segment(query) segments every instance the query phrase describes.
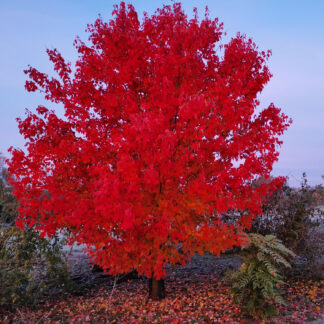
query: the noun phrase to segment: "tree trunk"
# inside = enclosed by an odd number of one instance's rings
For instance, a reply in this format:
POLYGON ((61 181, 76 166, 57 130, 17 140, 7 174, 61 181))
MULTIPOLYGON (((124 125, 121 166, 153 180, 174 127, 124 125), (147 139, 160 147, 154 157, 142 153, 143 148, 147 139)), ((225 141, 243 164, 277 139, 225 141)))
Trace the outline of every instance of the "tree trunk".
POLYGON ((149 281, 149 298, 153 300, 160 300, 164 298, 165 298, 165 290, 164 279, 162 279, 158 280, 154 278, 150 278, 149 281))

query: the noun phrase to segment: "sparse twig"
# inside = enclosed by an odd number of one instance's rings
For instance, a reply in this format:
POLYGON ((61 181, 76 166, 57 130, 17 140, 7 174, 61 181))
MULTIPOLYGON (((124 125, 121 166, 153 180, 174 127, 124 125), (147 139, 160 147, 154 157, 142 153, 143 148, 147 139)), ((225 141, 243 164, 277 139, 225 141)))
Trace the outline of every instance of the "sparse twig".
POLYGON ((119 274, 118 274, 116 275, 115 275, 113 287, 111 292, 109 298, 108 304, 110 305, 113 293, 115 289, 119 276, 119 274))

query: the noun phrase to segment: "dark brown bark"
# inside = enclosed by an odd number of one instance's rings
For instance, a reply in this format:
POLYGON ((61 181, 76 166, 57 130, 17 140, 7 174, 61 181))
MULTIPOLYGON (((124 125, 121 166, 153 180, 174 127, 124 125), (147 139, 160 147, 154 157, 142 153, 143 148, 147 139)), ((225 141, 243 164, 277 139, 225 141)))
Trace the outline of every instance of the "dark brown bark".
POLYGON ((164 279, 162 279, 158 280, 154 278, 150 278, 149 281, 149 298, 153 300, 160 300, 164 298, 165 298, 165 290, 164 279))

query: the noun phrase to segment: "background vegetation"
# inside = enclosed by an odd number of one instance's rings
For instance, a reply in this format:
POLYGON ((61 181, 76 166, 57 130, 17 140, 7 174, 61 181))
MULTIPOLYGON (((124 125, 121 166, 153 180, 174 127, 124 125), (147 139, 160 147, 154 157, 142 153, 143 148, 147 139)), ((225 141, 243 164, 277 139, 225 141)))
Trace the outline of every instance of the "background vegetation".
POLYGON ((72 285, 67 267, 65 256, 62 251, 63 242, 58 236, 54 237, 50 240, 40 237, 39 233, 32 228, 26 228, 23 232, 15 226, 15 219, 17 215, 17 202, 12 193, 11 189, 7 184, 7 172, 3 164, 3 158, 1 157, 2 165, 0 184, 0 280, 1 284, 0 295, 0 308, 13 308, 22 304, 37 304, 40 300, 58 293, 72 285))

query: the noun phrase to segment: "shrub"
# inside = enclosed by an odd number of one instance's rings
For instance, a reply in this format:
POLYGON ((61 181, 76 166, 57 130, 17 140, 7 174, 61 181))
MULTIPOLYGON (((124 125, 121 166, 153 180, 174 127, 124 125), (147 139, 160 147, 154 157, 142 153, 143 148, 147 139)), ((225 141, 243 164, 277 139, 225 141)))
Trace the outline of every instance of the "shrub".
POLYGON ((26 229, 22 231, 13 225, 0 228, 0 279, 1 283, 0 298, 0 306, 4 307, 13 306, 24 303, 35 303, 39 301, 40 297, 44 297, 49 293, 53 294, 60 291, 71 284, 65 261, 61 251, 61 244, 57 237, 50 241, 39 236, 39 234, 32 229, 26 229))
POLYGON ((263 215, 257 217, 252 226, 251 232, 258 233, 264 235, 270 234, 274 235, 284 242, 286 246, 294 251, 299 257, 295 259, 297 263, 290 272, 291 276, 299 273, 310 278, 321 277, 321 272, 323 276, 323 270, 319 269, 318 259, 323 253, 323 234, 319 230, 320 219, 323 219, 323 213, 318 209, 315 206, 321 202, 323 188, 319 186, 312 188, 308 185, 305 172, 302 177, 301 187, 297 189, 291 188, 286 184, 272 195, 263 206, 263 215), (316 239, 321 237, 322 240, 316 239))
POLYGON ((279 190, 269 197, 263 206, 263 214, 256 218, 252 227, 251 232, 256 232, 264 235, 269 234, 273 234, 285 243, 289 248, 296 249, 303 245, 309 229, 319 224, 315 219, 316 209, 312 203, 312 197, 313 191, 310 187, 307 182, 306 174, 304 173, 302 177, 301 187, 298 189, 291 188, 286 184, 279 190))
POLYGON ((231 283, 232 288, 231 290, 234 295, 235 301, 241 303, 243 310, 255 318, 260 318, 264 319, 270 316, 278 313, 275 303, 283 304, 285 303, 280 293, 279 286, 284 284, 283 278, 280 272, 280 267, 291 267, 286 258, 287 257, 296 255, 283 245, 281 241, 272 235, 263 236, 259 234, 247 234, 250 241, 249 246, 242 250, 244 261, 239 270, 227 273, 225 279, 231 283))
POLYGON ((41 297, 45 297, 49 294, 53 295, 72 285, 67 268, 66 261, 62 252, 62 242, 58 237, 54 237, 50 240, 40 237, 39 233, 31 228, 26 228, 23 232, 15 226, 15 218, 17 214, 17 201, 11 192, 11 188, 5 186, 0 178, 0 280, 1 284, 0 295, 0 308, 12 308, 21 304, 30 304, 37 303, 41 297))

